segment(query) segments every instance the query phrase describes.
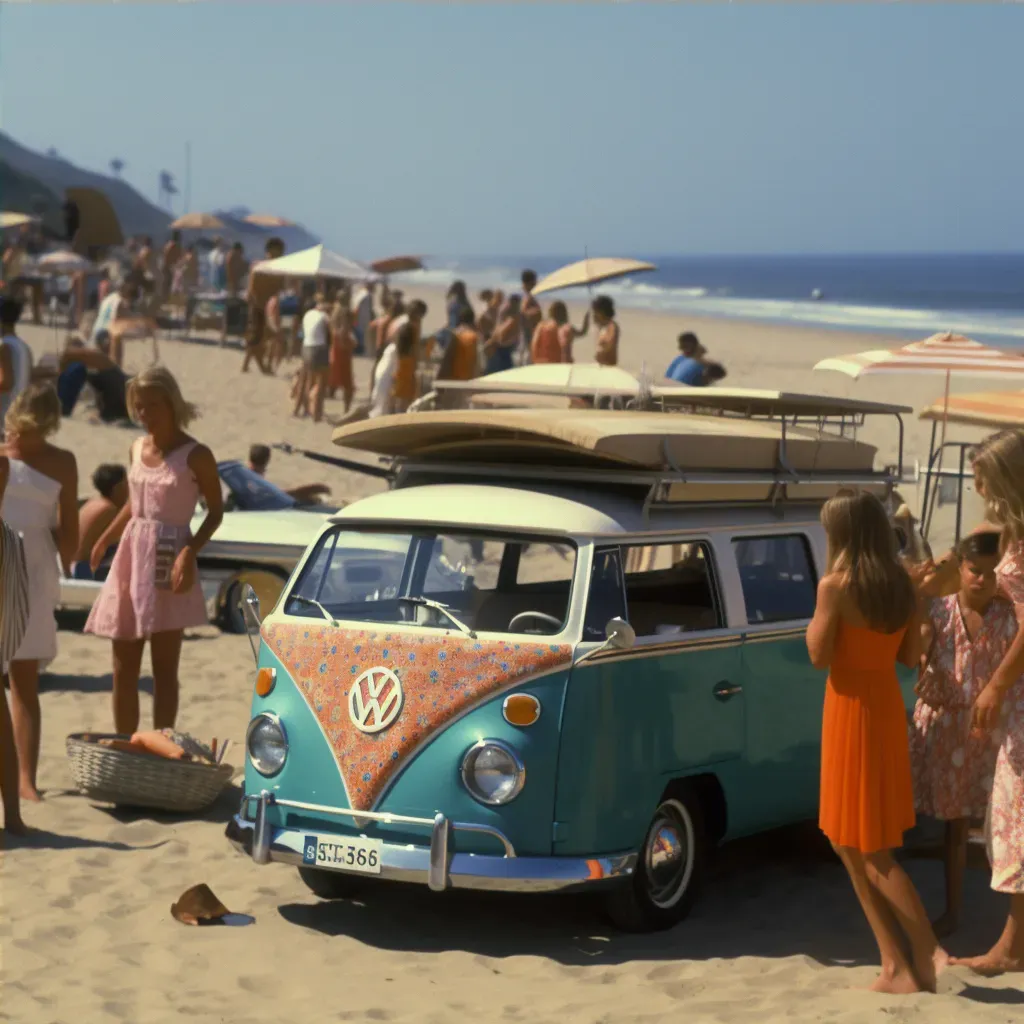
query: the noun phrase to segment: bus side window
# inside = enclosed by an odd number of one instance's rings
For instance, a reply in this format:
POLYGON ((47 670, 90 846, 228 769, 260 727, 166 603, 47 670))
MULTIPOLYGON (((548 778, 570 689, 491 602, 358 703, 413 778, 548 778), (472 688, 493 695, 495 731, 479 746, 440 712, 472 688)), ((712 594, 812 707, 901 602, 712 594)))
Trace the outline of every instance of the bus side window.
POLYGON ((606 639, 605 630, 610 619, 617 617, 626 618, 621 559, 619 548, 597 549, 594 554, 583 629, 583 640, 601 642, 606 639))

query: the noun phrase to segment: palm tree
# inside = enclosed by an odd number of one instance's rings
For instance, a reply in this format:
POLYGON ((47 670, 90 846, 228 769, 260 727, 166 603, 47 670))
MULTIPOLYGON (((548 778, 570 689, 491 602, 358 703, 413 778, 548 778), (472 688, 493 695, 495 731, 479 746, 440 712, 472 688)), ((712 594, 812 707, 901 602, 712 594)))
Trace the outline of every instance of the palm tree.
POLYGON ((115 177, 120 178, 123 171, 126 165, 123 159, 116 157, 110 160, 109 165, 110 169, 115 177))
POLYGON ((174 181, 174 178, 170 171, 162 170, 159 175, 159 201, 166 206, 169 211, 172 207, 172 197, 176 196, 179 191, 174 181))

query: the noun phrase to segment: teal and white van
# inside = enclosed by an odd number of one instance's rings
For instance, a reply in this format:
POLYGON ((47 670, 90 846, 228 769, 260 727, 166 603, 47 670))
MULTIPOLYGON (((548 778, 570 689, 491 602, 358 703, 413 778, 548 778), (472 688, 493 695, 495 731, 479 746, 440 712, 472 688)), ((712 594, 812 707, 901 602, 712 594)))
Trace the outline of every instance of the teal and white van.
POLYGON ((335 441, 388 459, 392 488, 348 506, 327 521, 260 627, 243 802, 227 837, 257 862, 293 864, 313 892, 328 899, 348 896, 367 879, 506 891, 600 890, 617 925, 635 930, 668 927, 687 914, 716 843, 816 816, 824 675, 810 667, 804 638, 825 556, 819 505, 841 486, 870 487, 888 495, 900 472, 874 469, 875 449, 850 435, 869 413, 900 419, 901 408, 783 394, 708 390, 686 413, 534 409, 434 412, 387 417, 339 429, 335 441))

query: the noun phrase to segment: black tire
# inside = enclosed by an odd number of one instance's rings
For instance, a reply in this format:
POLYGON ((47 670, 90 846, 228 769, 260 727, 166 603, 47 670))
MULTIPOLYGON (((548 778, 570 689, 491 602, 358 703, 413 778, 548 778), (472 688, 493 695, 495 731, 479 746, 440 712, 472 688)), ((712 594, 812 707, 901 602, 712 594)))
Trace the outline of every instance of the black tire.
POLYGON ((298 872, 302 880, 312 893, 324 900, 337 900, 350 898, 358 893, 365 881, 357 876, 314 868, 304 867, 299 867, 298 872))
POLYGON ((612 923, 621 930, 631 932, 651 932, 671 928, 687 916, 697 898, 709 855, 709 845, 700 795, 694 787, 682 787, 664 797, 656 810, 640 851, 636 868, 629 882, 614 889, 608 894, 605 910, 612 923))
POLYGON ((242 598, 242 592, 243 584, 242 580, 236 580, 229 587, 220 616, 220 626, 226 632, 240 635, 248 632, 242 598))

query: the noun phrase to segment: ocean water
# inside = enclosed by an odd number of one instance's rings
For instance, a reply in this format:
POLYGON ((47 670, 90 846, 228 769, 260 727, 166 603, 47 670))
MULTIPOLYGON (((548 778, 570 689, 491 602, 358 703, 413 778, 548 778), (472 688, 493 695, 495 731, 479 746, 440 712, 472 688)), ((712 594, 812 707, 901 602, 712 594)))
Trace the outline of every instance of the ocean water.
MULTIPOLYGON (((622 306, 698 316, 725 316, 767 322, 882 333, 915 340, 940 331, 955 331, 986 342, 1007 346, 1024 346, 1024 254, 932 255, 773 256, 721 257, 636 256, 657 265, 656 271, 596 286, 593 294, 606 293, 622 306)), ((429 261, 429 269, 404 276, 407 281, 446 287, 455 278, 463 278, 473 290, 488 286, 518 290, 520 268, 530 267, 541 275, 582 257, 569 255, 563 258, 487 257, 429 261)), ((586 297, 586 290, 574 289, 561 296, 569 299, 586 297)))

